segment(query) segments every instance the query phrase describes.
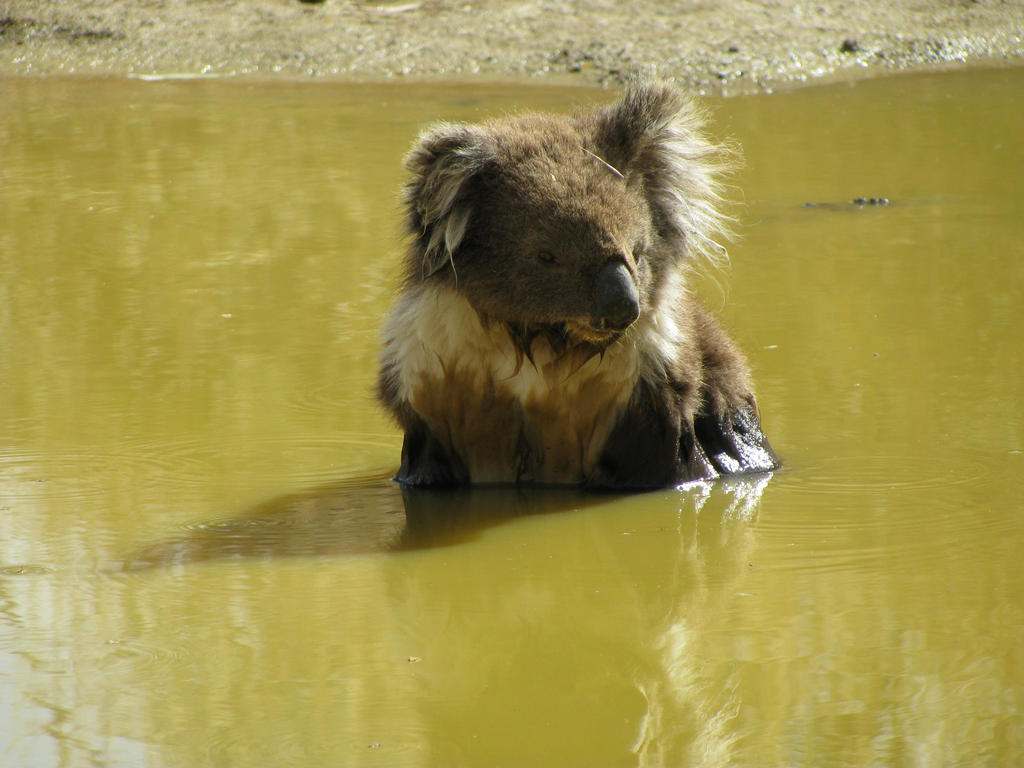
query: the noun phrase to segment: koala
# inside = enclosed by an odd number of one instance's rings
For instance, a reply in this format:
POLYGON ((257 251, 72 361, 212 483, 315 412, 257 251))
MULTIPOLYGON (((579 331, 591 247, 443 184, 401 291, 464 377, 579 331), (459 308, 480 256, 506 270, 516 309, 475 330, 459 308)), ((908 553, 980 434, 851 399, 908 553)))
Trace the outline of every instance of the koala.
POLYGON ((400 293, 384 325, 377 396, 405 432, 398 481, 407 486, 452 486, 495 483, 572 485, 596 489, 649 489, 726 475, 774 470, 780 463, 762 430, 745 358, 716 320, 687 292, 686 280, 696 259, 721 255, 716 239, 722 232, 720 180, 730 153, 704 136, 702 113, 668 83, 634 82, 617 103, 570 116, 530 114, 473 125, 442 123, 423 132, 407 157, 404 199, 409 246, 400 293))

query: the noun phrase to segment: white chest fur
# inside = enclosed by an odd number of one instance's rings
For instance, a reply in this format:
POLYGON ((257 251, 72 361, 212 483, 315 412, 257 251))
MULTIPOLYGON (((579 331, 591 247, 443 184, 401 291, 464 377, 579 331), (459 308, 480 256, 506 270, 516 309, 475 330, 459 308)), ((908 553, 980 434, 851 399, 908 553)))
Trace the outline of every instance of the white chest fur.
POLYGON ((502 325, 485 326, 466 299, 446 286, 418 286, 404 294, 387 321, 382 359, 396 380, 398 396, 423 418, 437 438, 460 457, 474 483, 527 481, 566 484, 582 483, 590 475, 621 412, 629 400, 639 376, 670 354, 678 334, 674 322, 644 318, 600 355, 555 354, 545 339, 536 340, 532 349, 532 361, 522 359, 502 325))

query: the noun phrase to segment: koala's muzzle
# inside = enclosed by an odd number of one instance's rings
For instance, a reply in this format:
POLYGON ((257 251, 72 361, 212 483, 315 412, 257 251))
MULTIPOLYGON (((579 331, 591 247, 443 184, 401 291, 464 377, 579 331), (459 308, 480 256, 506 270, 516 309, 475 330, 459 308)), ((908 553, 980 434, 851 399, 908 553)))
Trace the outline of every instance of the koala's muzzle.
POLYGON ((616 331, 624 330, 639 317, 639 301, 636 286, 630 273, 622 262, 610 262, 599 270, 596 280, 594 319, 597 328, 616 331))

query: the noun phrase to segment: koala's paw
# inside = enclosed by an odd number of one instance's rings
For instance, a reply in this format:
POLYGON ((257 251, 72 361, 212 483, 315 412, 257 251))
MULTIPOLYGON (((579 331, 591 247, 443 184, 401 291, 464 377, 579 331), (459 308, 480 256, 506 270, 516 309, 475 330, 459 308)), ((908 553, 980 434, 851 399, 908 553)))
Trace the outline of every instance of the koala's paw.
POLYGON ((402 463, 399 471, 394 479, 405 487, 433 487, 438 488, 462 486, 468 484, 469 480, 468 474, 461 461, 451 455, 425 424, 419 422, 406 431, 402 452, 402 463))
POLYGON ((761 428, 756 408, 752 403, 727 408, 723 413, 698 413, 694 420, 694 436, 701 453, 705 470, 710 469, 709 476, 766 472, 778 469, 780 462, 761 428))

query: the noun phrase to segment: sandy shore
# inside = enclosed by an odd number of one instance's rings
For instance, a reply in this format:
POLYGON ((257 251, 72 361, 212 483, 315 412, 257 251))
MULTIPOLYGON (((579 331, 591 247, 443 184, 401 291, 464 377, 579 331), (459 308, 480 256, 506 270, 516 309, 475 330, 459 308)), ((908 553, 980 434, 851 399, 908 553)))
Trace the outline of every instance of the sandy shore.
POLYGON ((296 0, 0 0, 0 75, 92 74, 97 75, 235 75, 368 80, 387 78, 537 78, 593 84, 618 82, 635 70, 672 77, 702 92, 727 94, 770 90, 814 81, 859 78, 887 72, 977 63, 1019 65, 1024 64, 1024 1, 895 0, 885 3, 779 1, 775 2, 668 0, 329 0, 313 4, 296 0))

